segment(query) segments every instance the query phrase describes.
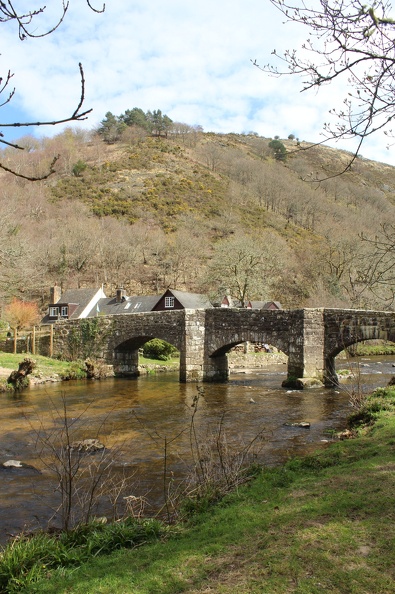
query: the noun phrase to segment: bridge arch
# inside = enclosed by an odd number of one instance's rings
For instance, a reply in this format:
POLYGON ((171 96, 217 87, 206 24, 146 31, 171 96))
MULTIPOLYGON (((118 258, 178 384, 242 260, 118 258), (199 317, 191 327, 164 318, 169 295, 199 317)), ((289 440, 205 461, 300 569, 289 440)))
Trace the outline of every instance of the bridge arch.
POLYGON ((335 358, 340 352, 353 345, 368 340, 384 340, 395 341, 395 314, 392 312, 382 312, 359 310, 344 310, 326 309, 324 313, 325 336, 324 353, 325 362, 324 377, 325 384, 328 386, 338 385, 338 380, 336 370, 335 358))
POLYGON ((229 370, 227 354, 233 347, 244 342, 259 343, 269 343, 289 356, 290 333, 288 324, 284 324, 284 311, 268 311, 221 308, 207 312, 206 321, 206 332, 207 338, 205 352, 204 377, 205 381, 226 381, 229 376, 229 370))
POLYGON ((184 349, 184 323, 182 311, 173 311, 171 312, 151 312, 147 314, 132 314, 125 319, 125 315, 114 316, 112 334, 108 346, 107 358, 113 365, 115 374, 125 376, 139 376, 138 362, 139 350, 145 343, 154 338, 158 338, 175 346, 181 353, 184 349))
POLYGON ((161 336, 154 335, 156 336, 133 336, 119 343, 114 349, 112 358, 112 362, 115 374, 118 375, 139 376, 139 352, 145 343, 155 338, 159 338, 164 341, 169 342, 179 350, 180 346, 169 341, 168 337, 164 338, 161 336))

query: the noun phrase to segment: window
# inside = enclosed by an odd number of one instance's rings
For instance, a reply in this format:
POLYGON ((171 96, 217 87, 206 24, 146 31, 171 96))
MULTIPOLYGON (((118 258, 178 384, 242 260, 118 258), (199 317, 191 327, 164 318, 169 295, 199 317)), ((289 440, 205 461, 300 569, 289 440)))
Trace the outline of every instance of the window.
POLYGON ((52 317, 58 317, 59 315, 59 307, 50 307, 49 310, 49 316, 52 317))
POLYGON ((165 297, 165 308, 174 308, 174 297, 165 297))
POLYGON ((66 317, 67 319, 68 315, 68 306, 61 306, 61 317, 66 317))

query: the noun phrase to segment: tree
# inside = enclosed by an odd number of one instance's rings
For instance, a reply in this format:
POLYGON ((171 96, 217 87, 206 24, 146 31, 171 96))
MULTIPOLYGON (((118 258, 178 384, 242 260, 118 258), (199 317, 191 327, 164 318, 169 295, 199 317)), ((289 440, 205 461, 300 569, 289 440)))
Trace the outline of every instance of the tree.
POLYGON ((380 232, 372 238, 361 234, 361 240, 371 248, 372 252, 369 260, 365 259, 364 264, 359 271, 359 276, 358 280, 361 286, 370 291, 378 302, 383 302, 388 307, 393 307, 395 300, 395 225, 388 223, 383 223, 380 232))
POLYGON ((9 323, 14 332, 14 353, 16 353, 17 339, 17 335, 19 330, 32 327, 39 320, 39 311, 36 303, 30 302, 25 302, 16 298, 14 298, 10 304, 5 307, 4 314, 5 318, 9 323))
MULTIPOLYGON (((391 135, 390 123, 395 115, 395 51, 393 39, 395 31, 395 20, 390 15, 392 8, 391 4, 385 0, 376 0, 370 4, 365 4, 360 0, 322 0, 311 2, 311 6, 301 0, 270 0, 273 5, 284 14, 287 20, 307 26, 310 34, 300 51, 288 50, 278 57, 285 66, 284 70, 270 64, 260 69, 275 75, 296 74, 302 78, 302 91, 316 90, 337 80, 347 83, 348 93, 341 106, 330 111, 335 118, 335 124, 325 124, 324 128, 325 142, 329 140, 357 138, 357 145, 354 155, 343 171, 349 169, 359 153, 364 139, 383 129, 387 135, 391 135)), ((275 49, 272 54, 277 55, 275 49)))
POLYGON ((273 150, 274 154, 276 160, 281 161, 285 161, 286 159, 286 154, 287 152, 285 147, 283 143, 277 138, 273 139, 275 140, 270 141, 268 146, 273 150))
POLYGON ((128 127, 133 126, 137 126, 151 132, 151 125, 144 111, 140 108, 135 107, 131 110, 126 110, 124 114, 119 117, 120 121, 124 122, 128 127))
MULTIPOLYGON (((43 37, 51 34, 62 24, 70 5, 70 0, 66 1, 62 0, 62 9, 61 15, 57 22, 48 30, 41 33, 37 33, 35 27, 35 19, 46 10, 46 6, 34 9, 26 9, 26 12, 20 12, 15 8, 13 0, 7 0, 0 3, 0 23, 15 22, 18 28, 19 39, 23 41, 27 38, 34 38, 43 37)), ((86 119, 88 115, 92 110, 83 110, 83 105, 85 97, 85 82, 82 64, 79 64, 80 78, 80 98, 75 110, 71 115, 52 121, 26 122, 0 123, 0 128, 11 127, 18 127, 53 125, 69 122, 78 122, 86 119)), ((11 101, 15 92, 15 88, 10 89, 13 74, 9 70, 4 78, 0 76, 0 107, 3 107, 11 101)), ((59 157, 54 157, 47 173, 35 177, 16 172, 12 170, 0 162, 0 168, 13 174, 19 177, 34 181, 48 178, 54 171, 54 166, 59 157)), ((18 144, 7 142, 4 138, 4 134, 0 131, 0 143, 22 150, 24 148, 18 144)), ((92 6, 90 0, 85 0, 90 9, 97 13, 105 11, 105 4, 101 9, 97 9, 92 6)))
POLYGON ((150 122, 152 134, 158 136, 162 135, 167 136, 172 124, 172 120, 166 115, 162 114, 161 110, 155 110, 152 112, 148 111, 146 115, 149 122, 150 122))
POLYGON ((121 138, 123 132, 126 128, 126 124, 121 119, 110 112, 107 112, 104 119, 101 122, 98 132, 108 144, 113 144, 121 138))
POLYGON ((209 266, 207 278, 209 285, 217 291, 217 297, 222 297, 228 291, 244 307, 248 299, 269 297, 271 284, 279 273, 280 268, 279 257, 280 247, 277 243, 277 238, 268 232, 265 236, 259 237, 246 236, 241 234, 225 240, 218 242, 215 248, 212 260, 209 266))

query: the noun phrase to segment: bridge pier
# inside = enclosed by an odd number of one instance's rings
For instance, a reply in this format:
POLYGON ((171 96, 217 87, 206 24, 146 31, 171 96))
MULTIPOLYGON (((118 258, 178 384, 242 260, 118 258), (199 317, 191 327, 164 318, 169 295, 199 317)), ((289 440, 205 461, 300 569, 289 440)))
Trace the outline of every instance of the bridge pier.
POLYGON ((180 349, 180 375, 179 373, 180 382, 199 382, 204 381, 204 353, 206 310, 184 310, 184 330, 181 348, 180 349))
POLYGON ((213 357, 207 359, 205 363, 203 381, 208 382, 221 382, 229 380, 229 368, 227 355, 224 354, 213 357))
POLYGON ((324 381, 325 386, 329 388, 332 387, 337 387, 339 384, 339 380, 336 371, 335 361, 335 357, 328 355, 325 360, 324 381))
POLYGON ((120 376, 127 376, 136 377, 140 375, 139 368, 139 349, 129 351, 127 350, 118 350, 114 351, 113 360, 113 366, 114 374, 120 376))
POLYGON ((292 321, 292 327, 289 328, 288 379, 318 378, 323 382, 326 372, 326 367, 324 353, 324 309, 303 309, 294 311, 294 318, 292 321))

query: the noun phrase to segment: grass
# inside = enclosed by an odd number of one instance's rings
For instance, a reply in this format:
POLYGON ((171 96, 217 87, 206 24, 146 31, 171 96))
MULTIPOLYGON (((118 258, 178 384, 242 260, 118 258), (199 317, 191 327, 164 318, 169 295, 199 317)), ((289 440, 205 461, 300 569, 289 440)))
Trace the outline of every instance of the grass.
POLYGON ((158 366, 163 367, 174 369, 179 369, 179 357, 173 357, 167 360, 161 360, 150 358, 145 357, 139 354, 139 366, 145 366, 148 368, 154 368, 158 366))
POLYGON ((393 343, 374 345, 372 345, 361 343, 357 345, 356 352, 357 356, 374 356, 387 355, 391 355, 395 354, 395 344, 393 343))
POLYGON ((368 425, 361 425, 361 418, 353 418, 352 425, 359 435, 356 439, 336 442, 318 454, 290 461, 278 469, 263 469, 248 485, 229 495, 207 512, 191 516, 187 522, 171 529, 165 538, 130 549, 119 549, 109 555, 96 556, 76 567, 45 568, 41 573, 42 578, 17 591, 45 594, 173 594, 178 593, 259 594, 316 594, 324 592, 336 594, 393 594, 395 582, 394 491, 395 461, 395 389, 379 389, 363 406, 368 425))
MULTIPOLYGON (((76 364, 84 366, 82 362, 70 362, 37 355, 31 355, 30 353, 18 354, 5 353, 0 351, 0 367, 6 368, 12 370, 17 369, 20 362, 26 357, 30 357, 37 362, 37 366, 34 372, 34 376, 42 376, 44 377, 56 375, 67 377, 70 373, 74 376, 76 364)), ((179 368, 179 358, 175 358, 165 361, 158 360, 150 358, 146 358, 139 356, 139 364, 154 368, 158 366, 162 367, 179 368)))
POLYGON ((17 369, 20 362, 27 357, 34 359, 37 363, 35 374, 41 374, 45 376, 49 376, 55 374, 59 374, 66 371, 70 365, 70 362, 63 361, 39 355, 34 355, 27 353, 12 354, 10 353, 0 352, 0 367, 8 368, 12 370, 17 369))

